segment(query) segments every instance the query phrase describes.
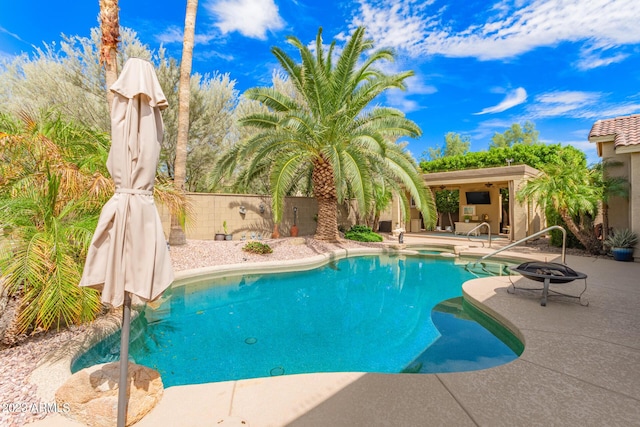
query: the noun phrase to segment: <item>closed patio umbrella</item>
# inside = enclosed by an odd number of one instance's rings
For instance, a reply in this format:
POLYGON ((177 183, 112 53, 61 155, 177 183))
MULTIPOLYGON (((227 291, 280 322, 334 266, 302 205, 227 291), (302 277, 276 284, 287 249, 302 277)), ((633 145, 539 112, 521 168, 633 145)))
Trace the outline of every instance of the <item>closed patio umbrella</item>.
POLYGON ((151 63, 138 58, 130 58, 126 63, 118 79, 110 89, 115 95, 111 111, 112 143, 106 165, 115 184, 115 194, 103 207, 87 257, 80 285, 100 289, 102 302, 113 307, 124 305, 121 338, 119 396, 118 403, 118 426, 124 426, 126 415, 127 378, 131 296, 143 301, 155 300, 170 285, 174 277, 167 246, 160 219, 153 199, 153 190, 163 133, 163 123, 160 111, 168 106, 151 63))

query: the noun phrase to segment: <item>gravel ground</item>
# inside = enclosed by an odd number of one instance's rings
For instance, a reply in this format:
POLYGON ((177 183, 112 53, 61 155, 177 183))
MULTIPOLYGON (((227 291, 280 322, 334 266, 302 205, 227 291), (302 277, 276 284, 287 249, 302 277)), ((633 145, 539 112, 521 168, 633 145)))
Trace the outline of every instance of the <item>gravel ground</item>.
MULTIPOLYGON (((547 237, 542 237, 538 239, 533 239, 520 246, 517 246, 509 250, 513 252, 522 252, 526 253, 537 252, 542 252, 556 254, 561 254, 563 248, 550 245, 550 239, 547 237)), ((611 258, 607 255, 593 255, 582 249, 574 248, 565 248, 566 255, 571 255, 591 257, 611 258)))
POLYGON ((366 244, 345 240, 339 243, 327 243, 304 237, 297 238, 286 238, 263 240, 273 249, 273 253, 263 255, 244 252, 241 248, 247 243, 240 241, 214 241, 208 240, 188 241, 186 245, 171 247, 170 251, 175 271, 191 269, 209 266, 249 262, 257 262, 298 259, 313 256, 336 249, 352 247, 361 247, 365 245, 376 245, 374 244, 366 244))
MULTIPOLYGON (((18 346, 0 350, 0 416, 0 426, 20 426, 47 417, 46 406, 54 402, 41 402, 36 393, 36 386, 29 383, 28 377, 48 353, 59 349, 75 337, 85 333, 90 328, 86 325, 55 332, 41 333, 34 336, 24 338, 18 346)), ((378 246, 378 244, 362 244, 351 241, 343 241, 335 244, 323 242, 306 238, 286 238, 262 241, 272 247, 274 253, 263 255, 252 254, 242 251, 245 242, 235 241, 188 241, 186 245, 171 247, 170 251, 174 270, 178 271, 216 265, 249 262, 258 262, 299 259, 342 248, 369 246, 378 246)))

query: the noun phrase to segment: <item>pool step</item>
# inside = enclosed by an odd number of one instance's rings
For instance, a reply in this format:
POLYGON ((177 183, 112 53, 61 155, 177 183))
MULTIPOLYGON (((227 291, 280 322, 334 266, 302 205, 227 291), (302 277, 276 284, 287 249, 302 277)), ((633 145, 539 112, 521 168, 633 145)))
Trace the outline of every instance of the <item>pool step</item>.
POLYGON ((466 270, 479 277, 500 276, 507 276, 512 274, 510 270, 506 264, 495 262, 490 262, 485 261, 481 262, 469 262, 463 266, 466 270))

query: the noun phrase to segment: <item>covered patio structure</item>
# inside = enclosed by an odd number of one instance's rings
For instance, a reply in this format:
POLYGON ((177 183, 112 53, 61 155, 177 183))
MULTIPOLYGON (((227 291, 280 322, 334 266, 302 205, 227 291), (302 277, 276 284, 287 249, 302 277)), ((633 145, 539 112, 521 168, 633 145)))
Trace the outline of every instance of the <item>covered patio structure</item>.
MULTIPOLYGON (((519 203, 516 199, 516 194, 521 185, 528 180, 534 178, 540 173, 537 169, 522 164, 498 167, 456 171, 428 173, 423 175, 425 182, 433 192, 446 189, 459 191, 459 208, 456 222, 459 228, 458 232, 469 229, 483 222, 489 223, 492 234, 504 233, 512 240, 519 240, 544 228, 545 224, 544 212, 529 203, 519 203), (470 216, 468 225, 463 223, 465 215, 470 216)), ((415 207, 411 207, 411 220, 409 224, 405 224, 400 214, 398 200, 394 200, 394 207, 392 211, 392 220, 394 225, 399 225, 408 232, 419 232, 423 230, 423 224, 420 213, 415 207)), ((486 227, 481 231, 486 233, 486 227)))

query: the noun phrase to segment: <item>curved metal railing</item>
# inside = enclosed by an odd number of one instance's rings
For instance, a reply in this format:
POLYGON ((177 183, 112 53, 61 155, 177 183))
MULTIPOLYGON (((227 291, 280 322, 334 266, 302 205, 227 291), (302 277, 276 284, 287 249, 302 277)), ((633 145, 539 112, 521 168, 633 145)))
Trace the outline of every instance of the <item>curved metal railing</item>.
POLYGON ((567 234, 565 229, 563 227, 556 225, 545 228, 540 231, 494 251, 480 258, 477 262, 482 261, 503 251, 507 250, 522 243, 546 233, 547 232, 554 229, 558 229, 562 231, 563 235, 562 252, 562 263, 566 265, 566 238, 567 234))
MULTIPOLYGON (((472 241, 471 237, 471 233, 486 225, 488 229, 488 247, 491 248, 491 227, 489 223, 487 222, 482 222, 468 232, 467 231, 467 236, 469 241, 472 241)), ((482 247, 484 247, 484 241, 480 241, 482 242, 482 247)))

